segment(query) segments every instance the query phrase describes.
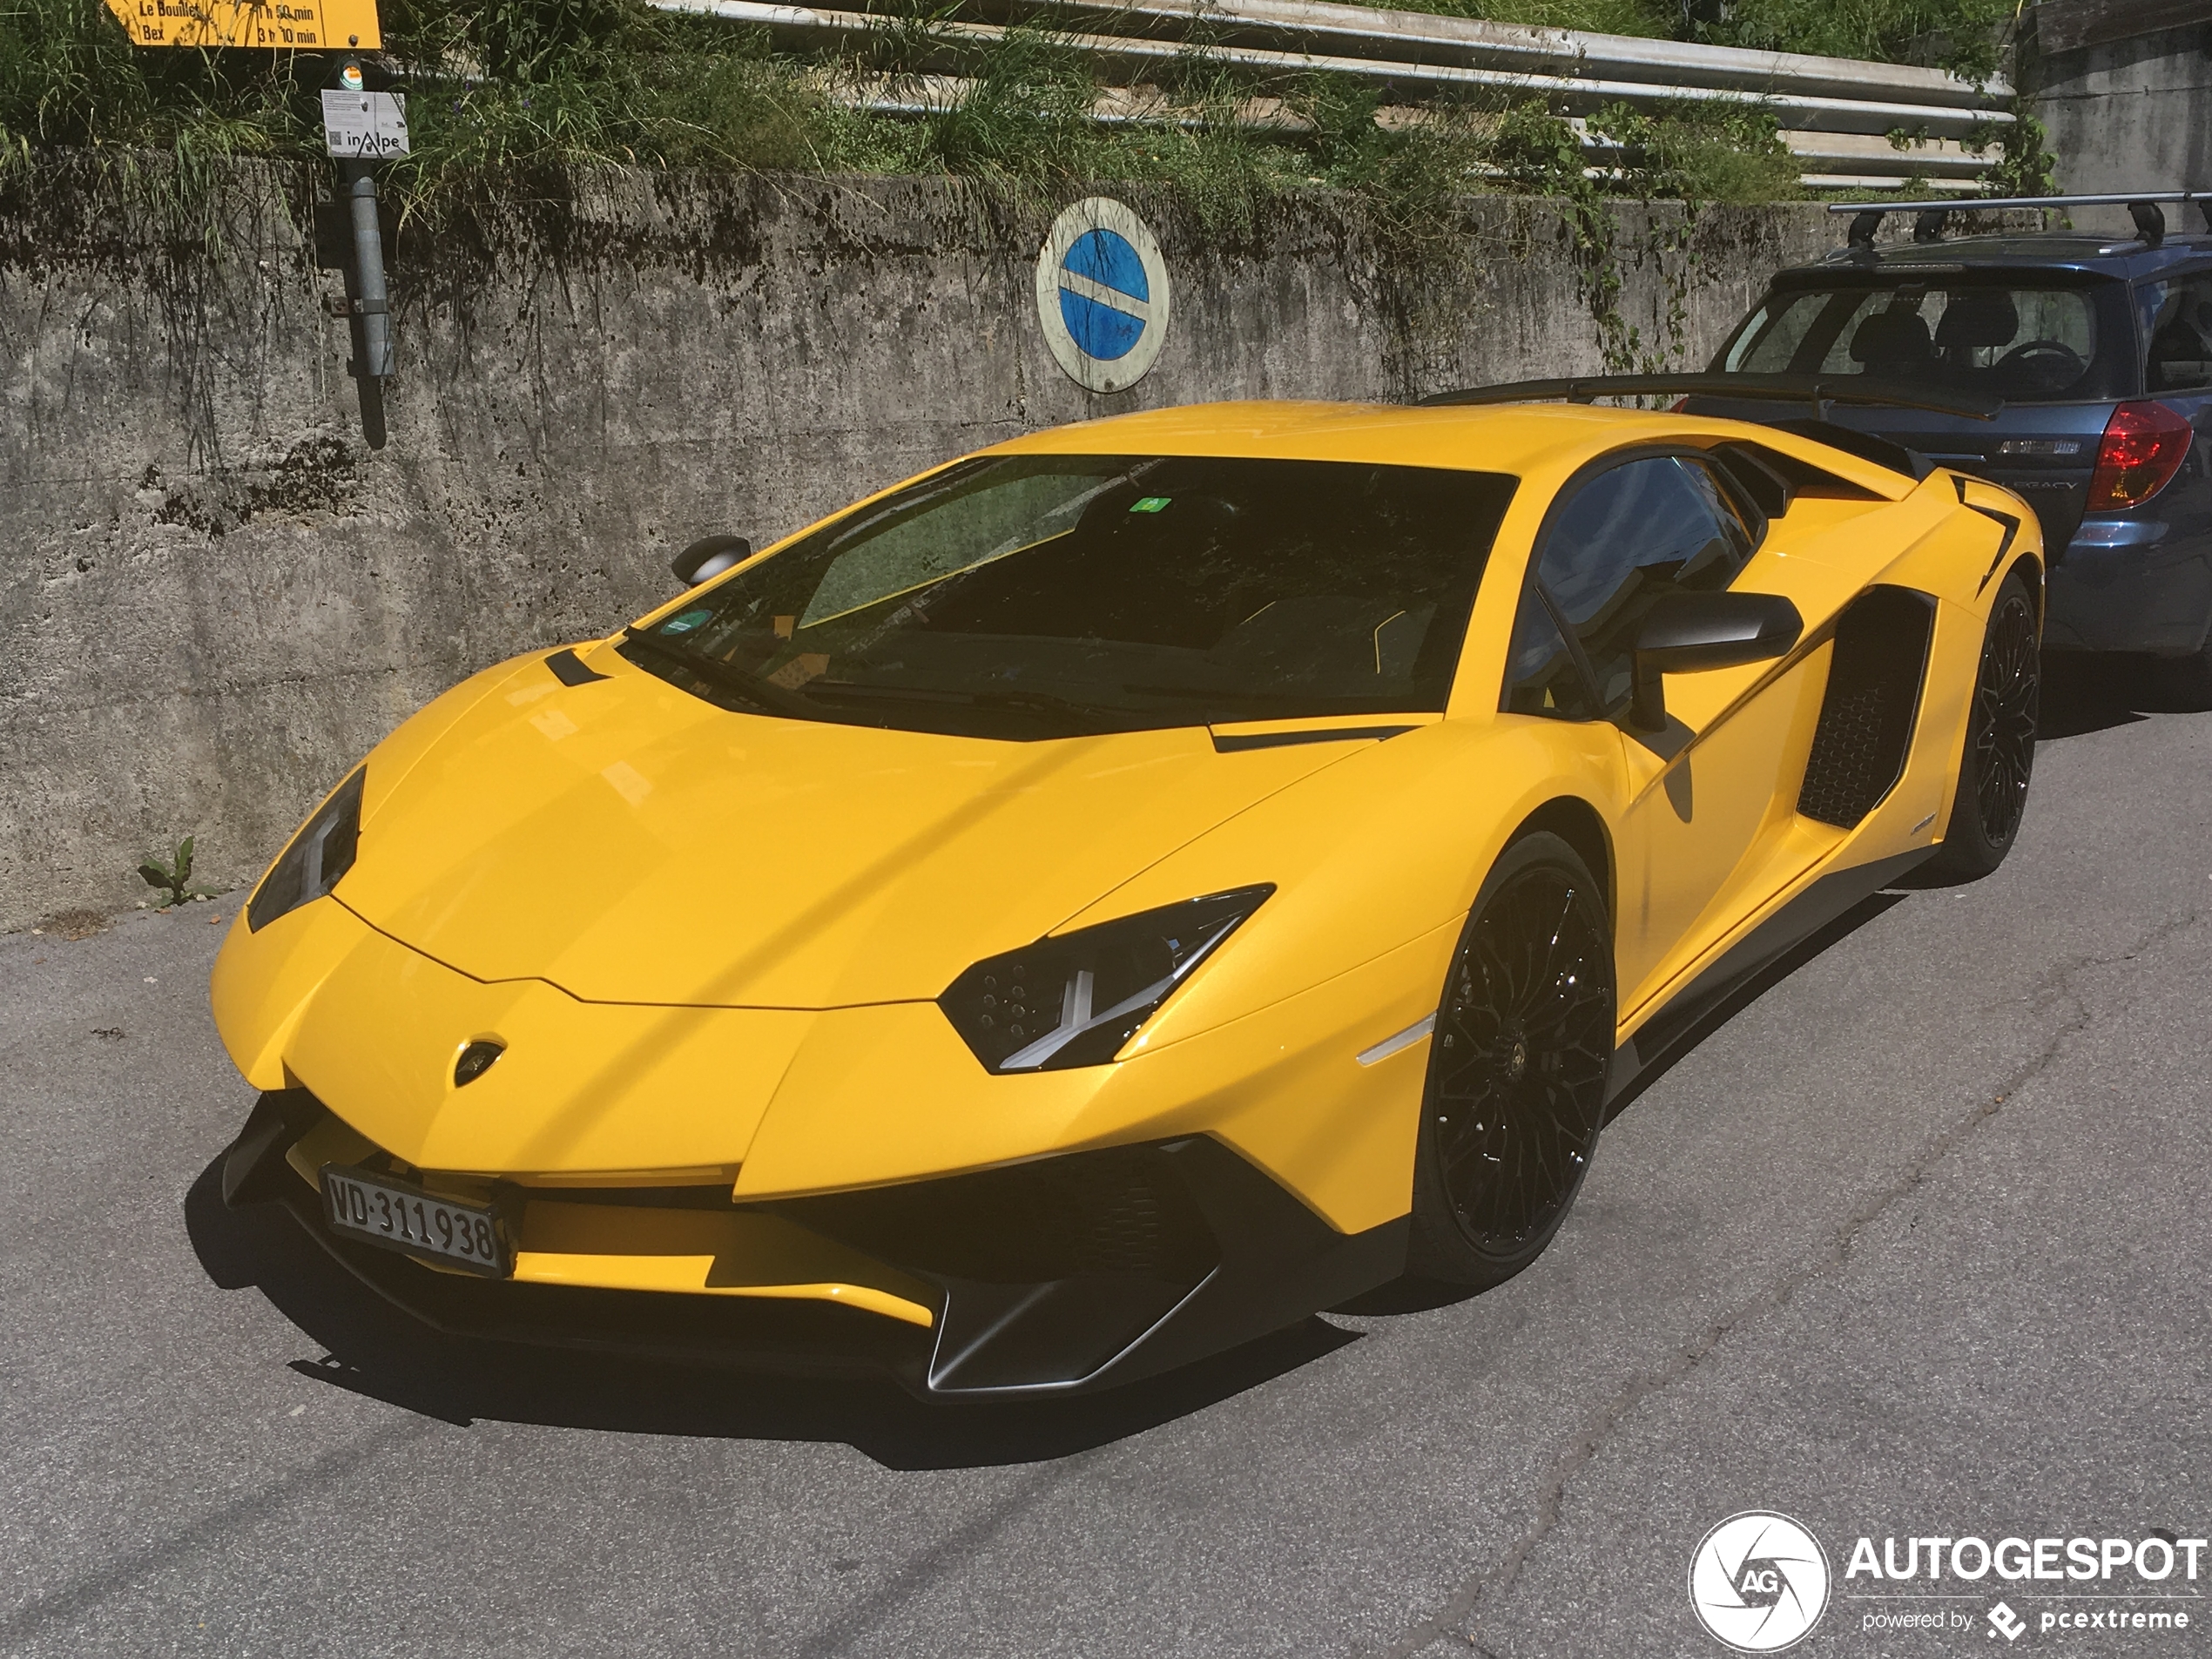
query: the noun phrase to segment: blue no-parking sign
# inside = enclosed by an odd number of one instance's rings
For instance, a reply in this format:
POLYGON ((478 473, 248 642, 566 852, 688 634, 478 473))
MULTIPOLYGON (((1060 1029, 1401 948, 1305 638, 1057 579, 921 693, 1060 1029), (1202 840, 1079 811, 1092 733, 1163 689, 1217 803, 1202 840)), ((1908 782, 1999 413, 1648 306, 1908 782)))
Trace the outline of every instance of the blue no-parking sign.
POLYGON ((1150 369, 1164 341, 1170 314, 1170 282, 1157 240, 1134 211, 1111 199, 1092 198, 1071 206, 1055 219, 1036 263, 1035 290, 1041 326, 1055 359, 1070 377, 1094 393, 1126 389, 1150 369))

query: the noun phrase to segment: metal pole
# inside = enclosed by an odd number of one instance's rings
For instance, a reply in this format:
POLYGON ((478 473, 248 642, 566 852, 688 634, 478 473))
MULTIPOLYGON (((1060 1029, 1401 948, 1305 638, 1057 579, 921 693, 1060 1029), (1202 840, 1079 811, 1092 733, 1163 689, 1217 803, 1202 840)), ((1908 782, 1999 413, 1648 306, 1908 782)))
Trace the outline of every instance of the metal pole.
POLYGON ((354 313, 356 351, 353 374, 363 381, 390 376, 395 368, 374 163, 361 159, 348 159, 339 163, 348 198, 355 257, 354 313))

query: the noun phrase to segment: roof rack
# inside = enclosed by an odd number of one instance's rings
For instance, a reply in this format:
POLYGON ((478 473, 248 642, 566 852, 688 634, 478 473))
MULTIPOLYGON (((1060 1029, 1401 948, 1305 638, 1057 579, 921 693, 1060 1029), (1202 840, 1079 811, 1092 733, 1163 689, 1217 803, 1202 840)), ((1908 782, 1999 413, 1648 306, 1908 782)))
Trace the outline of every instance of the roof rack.
POLYGON ((2003 400, 1966 393, 1940 394, 1905 384, 1867 381, 1864 376, 1831 377, 1780 374, 1684 373, 1652 374, 1613 374, 1564 379, 1534 380, 1438 393, 1418 400, 1416 407, 1446 407, 1560 400, 1583 404, 1601 397, 1693 395, 1788 401, 1810 404, 1817 418, 1826 421, 1828 406, 1839 402, 1916 409, 1979 420, 1991 420, 2005 408, 2003 400))
POLYGON ((1932 206, 1924 202, 1831 203, 1827 210, 1832 214, 1854 214, 1848 237, 1851 248, 1871 253, 1874 235, 1883 215, 1909 212, 1917 215, 1912 239, 1922 245, 1940 241, 1951 212, 2052 208, 2094 206, 2126 206, 2144 245, 2153 249, 2162 245, 2167 226, 2159 203, 2199 203, 2208 230, 2212 230, 2212 192, 2172 191, 2024 198, 1975 198, 1953 205, 1932 206))

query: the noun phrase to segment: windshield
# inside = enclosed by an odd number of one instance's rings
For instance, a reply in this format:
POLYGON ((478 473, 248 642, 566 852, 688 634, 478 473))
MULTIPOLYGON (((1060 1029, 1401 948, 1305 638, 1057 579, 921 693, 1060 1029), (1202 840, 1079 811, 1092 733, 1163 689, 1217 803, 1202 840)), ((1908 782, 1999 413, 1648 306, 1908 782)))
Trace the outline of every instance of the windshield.
POLYGON ((1496 474, 1356 463, 1236 458, 1022 455, 966 462, 841 518, 716 585, 621 647, 638 664, 722 706, 828 721, 1020 738, 1217 722, 1443 710, 1476 588, 1515 480, 1496 474))
POLYGON ((2099 399, 2127 395, 2132 388, 2132 334, 2117 283, 2079 284, 2006 273, 2000 277, 1898 273, 1877 281, 1782 288, 1769 295, 1724 347, 1716 366, 1721 371, 1866 376, 1926 388, 1983 394, 2017 401, 2099 399))

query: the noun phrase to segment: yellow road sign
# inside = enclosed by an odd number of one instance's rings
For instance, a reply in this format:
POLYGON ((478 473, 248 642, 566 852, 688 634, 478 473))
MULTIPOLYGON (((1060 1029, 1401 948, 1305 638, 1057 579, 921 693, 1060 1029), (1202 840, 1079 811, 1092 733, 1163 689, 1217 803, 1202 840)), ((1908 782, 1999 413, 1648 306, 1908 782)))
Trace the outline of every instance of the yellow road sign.
POLYGON ((381 47, 381 31, 374 0, 106 0, 135 44, 143 46, 239 47, 279 50, 368 50, 381 47))

